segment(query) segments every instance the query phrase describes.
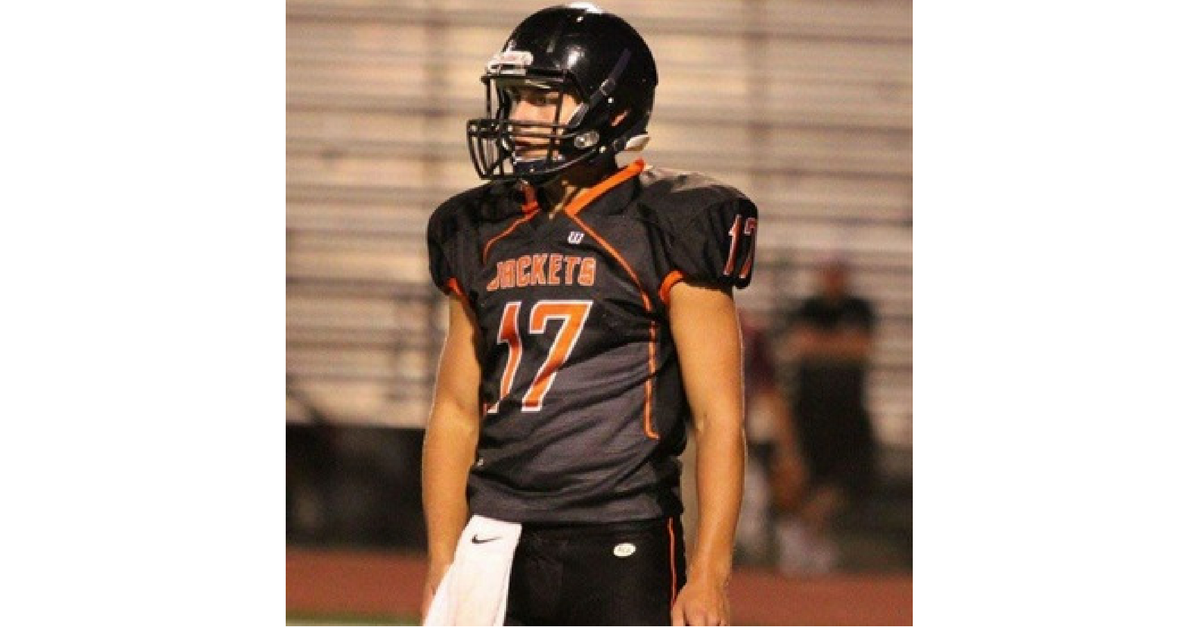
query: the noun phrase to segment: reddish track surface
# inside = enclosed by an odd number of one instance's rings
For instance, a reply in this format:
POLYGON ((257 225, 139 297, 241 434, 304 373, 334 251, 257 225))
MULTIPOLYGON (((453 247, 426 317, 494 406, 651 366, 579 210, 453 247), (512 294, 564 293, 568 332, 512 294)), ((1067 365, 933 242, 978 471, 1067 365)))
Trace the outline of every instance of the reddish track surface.
MULTIPOLYGON (((740 625, 912 625, 912 576, 840 576, 816 579, 793 579, 761 571, 738 570, 733 578, 730 591, 734 623, 740 625)), ((409 555, 364 552, 289 549, 287 553, 287 611, 313 614, 408 615, 418 613, 424 569, 423 558, 409 555)))

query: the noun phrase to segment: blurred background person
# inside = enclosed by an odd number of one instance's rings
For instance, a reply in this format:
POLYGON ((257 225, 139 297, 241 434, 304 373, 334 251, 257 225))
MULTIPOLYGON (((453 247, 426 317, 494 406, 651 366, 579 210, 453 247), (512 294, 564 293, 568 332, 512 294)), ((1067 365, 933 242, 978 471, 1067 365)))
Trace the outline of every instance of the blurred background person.
POLYGON ((736 538, 739 563, 764 566, 775 564, 775 526, 776 496, 782 493, 790 496, 798 493, 803 477, 803 468, 788 405, 777 381, 777 371, 766 333, 754 314, 740 309, 739 318, 742 334, 745 392, 746 434, 748 453, 742 507, 736 538), (784 489, 773 488, 782 482, 784 489))
POLYGON ((832 534, 833 521, 852 500, 865 496, 876 480, 876 447, 865 399, 866 383, 876 317, 871 303, 849 291, 850 268, 845 260, 834 255, 822 262, 817 272, 817 291, 786 315, 783 351, 791 370, 790 405, 796 428, 794 436, 803 455, 806 478, 789 477, 779 481, 781 505, 786 513, 779 526, 780 568, 789 573, 828 573, 837 567, 838 549, 832 534), (789 490, 798 497, 791 501, 789 490))

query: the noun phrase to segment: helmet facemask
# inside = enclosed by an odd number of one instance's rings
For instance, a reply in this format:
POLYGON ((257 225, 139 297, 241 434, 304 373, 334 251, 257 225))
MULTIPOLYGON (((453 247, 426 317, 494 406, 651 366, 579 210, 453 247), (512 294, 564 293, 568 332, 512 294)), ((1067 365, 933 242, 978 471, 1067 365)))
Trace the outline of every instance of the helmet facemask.
POLYGON ((585 159, 575 148, 589 148, 584 132, 580 127, 584 114, 582 104, 571 111, 564 111, 568 93, 578 101, 567 77, 504 76, 489 74, 481 78, 487 89, 487 108, 489 117, 469 120, 467 126, 468 141, 473 163, 479 176, 486 179, 545 179, 585 159), (536 94, 555 104, 554 116, 548 121, 512 119, 519 93, 536 94), (523 156, 522 152, 539 153, 532 156, 523 156))
POLYGON ((628 54, 624 55, 601 87, 584 102, 576 82, 568 72, 541 71, 524 63, 527 53, 509 51, 498 54, 488 65, 487 72, 481 79, 485 86, 488 117, 469 120, 467 124, 468 145, 476 172, 481 178, 491 180, 521 179, 535 186, 548 182, 573 166, 583 163, 598 163, 625 148, 631 137, 645 137, 645 118, 627 115, 615 126, 613 120, 621 113, 613 108, 622 105, 621 98, 614 98, 614 92, 626 65, 628 54), (511 119, 518 90, 541 91, 558 103, 552 121, 546 122, 511 119), (545 154, 524 158, 520 155, 521 145, 546 148, 545 154), (568 93, 580 104, 572 111, 563 110, 568 93))

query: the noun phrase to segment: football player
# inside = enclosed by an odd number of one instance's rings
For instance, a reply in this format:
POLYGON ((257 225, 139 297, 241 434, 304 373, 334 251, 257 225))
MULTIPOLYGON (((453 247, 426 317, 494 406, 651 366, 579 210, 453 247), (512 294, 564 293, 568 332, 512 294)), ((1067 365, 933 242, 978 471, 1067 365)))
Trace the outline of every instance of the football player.
POLYGON ((751 282, 757 225, 757 207, 738 190, 700 174, 649 166, 640 159, 619 167, 616 155, 644 147, 658 78, 653 57, 642 37, 627 22, 592 5, 579 3, 541 10, 522 21, 486 67, 487 116, 466 123, 473 166, 486 183, 447 200, 433 213, 427 229, 432 280, 449 298, 449 321, 424 448, 423 489, 429 540, 429 566, 423 614, 451 563, 468 518, 475 515, 522 525, 511 566, 505 624, 728 625, 727 585, 743 481, 744 449, 740 337, 732 291, 751 282), (679 482, 688 421, 697 439, 698 532, 685 562, 679 482))

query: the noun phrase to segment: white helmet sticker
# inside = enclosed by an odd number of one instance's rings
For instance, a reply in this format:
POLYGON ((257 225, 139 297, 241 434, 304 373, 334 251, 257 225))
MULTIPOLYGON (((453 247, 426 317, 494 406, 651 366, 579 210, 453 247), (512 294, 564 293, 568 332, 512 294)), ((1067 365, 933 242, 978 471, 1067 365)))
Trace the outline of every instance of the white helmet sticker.
POLYGON ((497 52, 487 63, 486 69, 488 73, 494 73, 524 75, 527 67, 533 63, 533 56, 531 52, 515 50, 497 52))

